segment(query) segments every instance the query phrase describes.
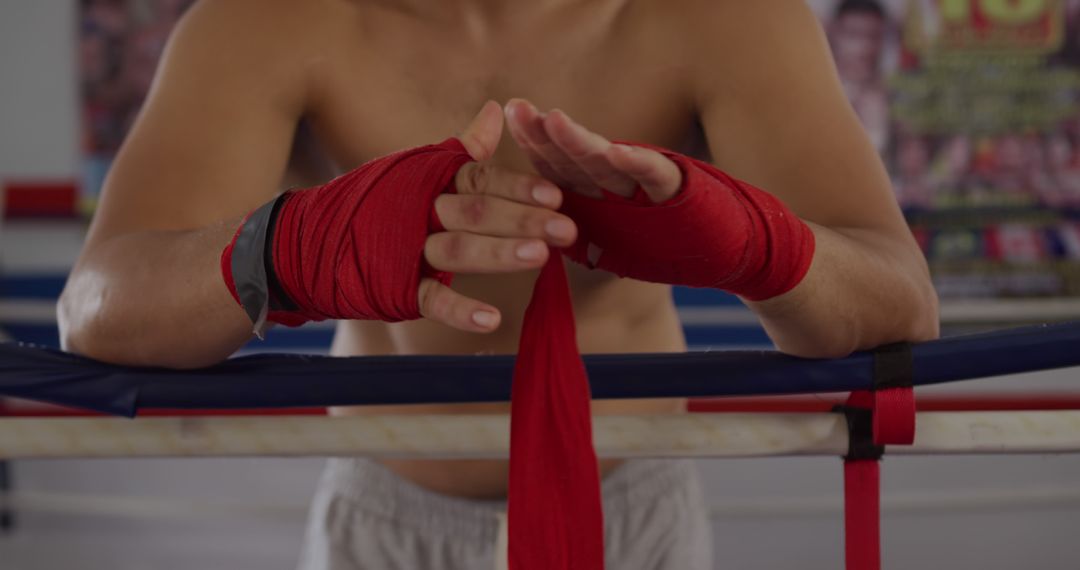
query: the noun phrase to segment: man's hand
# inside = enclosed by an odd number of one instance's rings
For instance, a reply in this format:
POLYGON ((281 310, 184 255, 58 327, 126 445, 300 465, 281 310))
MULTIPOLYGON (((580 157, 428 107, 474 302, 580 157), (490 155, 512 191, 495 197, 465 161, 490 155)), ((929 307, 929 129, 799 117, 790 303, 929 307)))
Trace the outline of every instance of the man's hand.
POLYGON ((506 106, 514 139, 525 149, 541 174, 571 189, 562 210, 580 226, 579 240, 565 252, 573 261, 619 275, 645 281, 725 290, 751 300, 763 300, 784 294, 800 282, 812 261, 814 240, 811 230, 778 199, 709 165, 672 152, 614 144, 574 123, 566 114, 556 110, 542 116, 530 103, 516 99, 506 106), (638 186, 642 188, 655 205, 643 204, 632 196, 638 186), (610 193, 602 199, 595 199, 602 189, 610 193))
MULTIPOLYGON (((508 171, 486 162, 494 153, 502 135, 503 115, 498 103, 488 102, 459 138, 476 162, 470 162, 459 170, 455 179, 457 194, 445 194, 435 199, 436 212, 446 231, 432 234, 427 239, 424 250, 425 259, 434 269, 456 273, 505 273, 539 268, 548 260, 548 245, 564 247, 573 243, 577 236, 576 226, 568 217, 556 212, 562 202, 562 194, 554 184, 538 176, 508 171)), ((490 332, 498 327, 500 316, 498 309, 485 303, 463 296, 433 279, 426 278, 421 281, 419 293, 421 313, 426 317, 467 332, 490 332)))
POLYGON ((653 202, 663 202, 678 193, 682 183, 682 173, 673 162, 659 153, 649 149, 613 143, 575 122, 561 110, 555 110, 542 115, 530 102, 520 99, 513 99, 505 107, 510 132, 516 143, 528 156, 539 173, 559 186, 590 196, 598 196, 600 188, 625 197, 631 196, 639 185, 653 202))

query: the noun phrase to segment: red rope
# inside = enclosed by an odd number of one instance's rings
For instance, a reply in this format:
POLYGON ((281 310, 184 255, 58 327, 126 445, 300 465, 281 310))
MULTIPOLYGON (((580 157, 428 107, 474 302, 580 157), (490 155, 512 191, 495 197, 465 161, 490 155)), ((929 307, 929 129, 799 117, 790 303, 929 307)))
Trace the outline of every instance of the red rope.
MULTIPOLYGON (((847 570, 880 570, 881 549, 880 544, 880 457, 865 458, 848 456, 844 462, 845 498, 845 550, 847 570)), ((846 404, 850 407, 871 410, 873 443, 878 446, 911 444, 914 440, 915 430, 915 401, 913 387, 883 389, 872 392, 861 391, 852 393, 846 404)))
MULTIPOLYGON (((1012 393, 942 394, 919 395, 915 403, 917 412, 964 411, 1013 411, 1036 410, 1080 410, 1080 392, 1043 392, 1012 393)), ((830 411, 836 406, 844 403, 844 397, 824 394, 811 396, 788 396, 709 398, 689 400, 688 408, 689 412, 712 413, 738 412, 743 413, 822 413, 830 411)))
POLYGON ((844 475, 845 501, 845 557, 847 570, 876 570, 880 568, 880 465, 878 460, 845 460, 844 475))
MULTIPOLYGON (((1067 392, 1040 392, 1019 395, 1006 393, 965 395, 946 394, 920 395, 915 402, 917 412, 1080 410, 1080 394, 1067 392)), ((831 395, 806 396, 741 397, 693 399, 689 401, 688 411, 694 413, 826 413, 845 400, 831 395)), ((296 408, 226 409, 217 410, 150 408, 139 409, 139 417, 198 416, 301 416, 326 415, 326 409, 318 407, 296 408)), ((106 415, 94 412, 44 404, 21 402, 13 405, 0 398, 0 417, 73 417, 106 415)))

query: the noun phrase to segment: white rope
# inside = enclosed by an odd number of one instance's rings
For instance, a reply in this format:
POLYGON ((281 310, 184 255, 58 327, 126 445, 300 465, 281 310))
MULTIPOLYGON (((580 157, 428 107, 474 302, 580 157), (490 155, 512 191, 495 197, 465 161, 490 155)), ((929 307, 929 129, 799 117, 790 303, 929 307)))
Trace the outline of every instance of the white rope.
MULTIPOLYGON (((505 458, 510 440, 507 415, 369 415, 342 417, 301 416, 155 417, 132 420, 113 418, 0 418, 0 458, 223 456, 336 456, 353 455, 422 458, 505 458)), ((828 413, 752 414, 748 413, 604 416, 594 417, 594 440, 598 455, 610 457, 736 457, 844 454, 847 447, 846 425, 841 415, 828 413)), ((1080 452, 1080 411, 1036 411, 1028 412, 920 412, 915 445, 889 447, 889 453, 918 454, 1080 452)))

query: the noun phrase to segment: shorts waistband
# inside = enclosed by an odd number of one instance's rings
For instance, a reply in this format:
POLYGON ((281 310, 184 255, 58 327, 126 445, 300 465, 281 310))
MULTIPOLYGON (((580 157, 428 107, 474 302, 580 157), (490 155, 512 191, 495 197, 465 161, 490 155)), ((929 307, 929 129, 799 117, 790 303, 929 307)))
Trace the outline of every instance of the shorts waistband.
MULTIPOLYGON (((320 485, 320 491, 345 498, 361 512, 413 527, 424 527, 433 530, 448 529, 485 539, 497 535, 501 516, 505 516, 506 500, 480 500, 455 497, 427 490, 399 476, 385 467, 369 459, 353 458, 331 458, 328 463, 320 485)), ((600 484, 606 519, 619 518, 623 513, 639 505, 645 508, 663 496, 683 492, 687 485, 698 485, 692 463, 687 460, 666 460, 641 459, 626 461, 611 471, 600 484)))

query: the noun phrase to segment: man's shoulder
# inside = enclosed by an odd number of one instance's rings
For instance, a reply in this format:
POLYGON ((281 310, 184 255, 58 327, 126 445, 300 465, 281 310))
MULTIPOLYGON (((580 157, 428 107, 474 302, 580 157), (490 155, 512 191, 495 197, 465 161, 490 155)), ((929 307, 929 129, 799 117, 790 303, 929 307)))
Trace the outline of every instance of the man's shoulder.
POLYGON ((664 21, 676 27, 684 39, 693 42, 723 43, 734 44, 777 42, 786 39, 776 35, 786 32, 815 32, 820 24, 806 0, 637 0, 641 7, 657 21, 664 21))
POLYGON ((638 0, 649 4, 660 22, 668 28, 667 35, 686 65, 695 88, 711 93, 721 92, 742 97, 772 96, 784 77, 803 67, 815 67, 822 54, 828 55, 828 48, 819 19, 805 0, 638 0), (734 89, 735 83, 743 87, 734 89))
POLYGON ((257 88, 262 98, 287 105, 292 110, 300 106, 307 88, 308 68, 316 61, 325 41, 325 7, 322 0, 200 0, 187 11, 173 32, 159 71, 174 92, 178 90, 201 96, 207 88, 250 97, 257 88))
POLYGON ((296 0, 199 0, 186 13, 176 31, 178 36, 189 35, 210 49, 226 48, 231 53, 243 54, 256 50, 266 56, 265 50, 283 51, 300 49, 317 37, 319 20, 326 18, 327 2, 296 0))

